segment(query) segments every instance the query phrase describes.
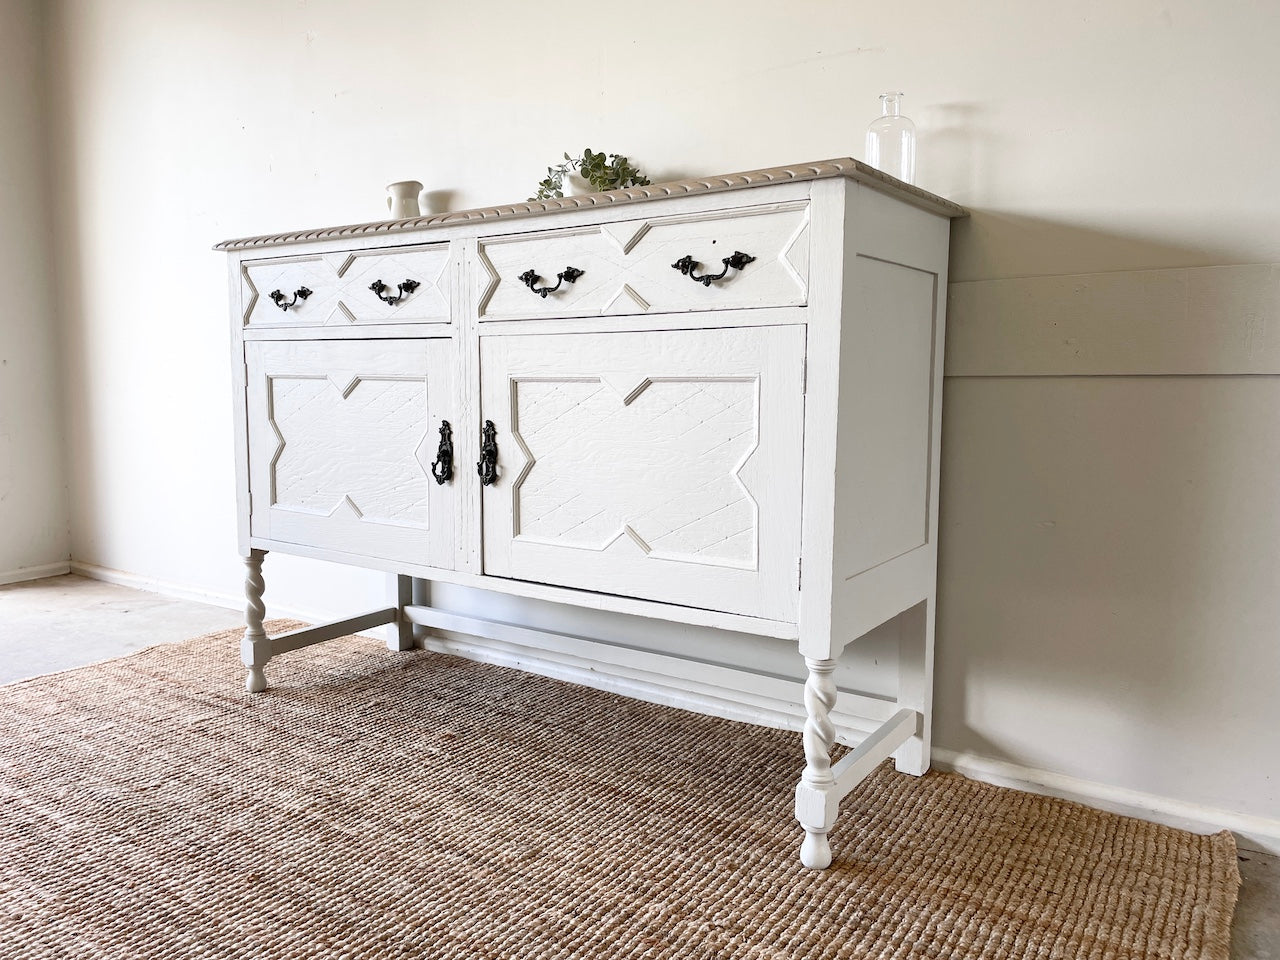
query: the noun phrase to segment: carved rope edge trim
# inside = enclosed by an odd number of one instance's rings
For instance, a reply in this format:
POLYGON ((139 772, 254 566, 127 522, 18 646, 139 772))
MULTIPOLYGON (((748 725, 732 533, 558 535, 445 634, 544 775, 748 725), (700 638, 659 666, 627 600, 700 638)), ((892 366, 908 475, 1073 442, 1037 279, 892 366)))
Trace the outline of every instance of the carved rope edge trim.
POLYGON ((527 217, 561 210, 586 208, 658 198, 724 191, 761 184, 822 179, 843 176, 883 189, 932 212, 955 218, 968 216, 964 208, 915 186, 906 184, 853 158, 840 158, 815 163, 763 169, 704 178, 694 178, 587 195, 464 210, 404 220, 380 221, 229 240, 215 245, 216 250, 235 250, 281 244, 420 230, 426 228, 502 218, 527 217))

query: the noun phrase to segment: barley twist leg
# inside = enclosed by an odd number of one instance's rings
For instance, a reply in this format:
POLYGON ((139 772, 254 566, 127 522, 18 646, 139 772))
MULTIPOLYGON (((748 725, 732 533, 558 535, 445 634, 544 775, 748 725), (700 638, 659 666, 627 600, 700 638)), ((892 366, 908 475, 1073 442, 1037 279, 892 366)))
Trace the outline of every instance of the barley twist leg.
POLYGON ((241 644, 242 661, 248 669, 246 681, 246 690, 251 693, 263 692, 268 687, 263 669, 270 657, 270 643, 263 625, 266 609, 263 599, 265 584, 262 572, 262 566, 266 551, 252 548, 245 559, 246 573, 244 586, 246 601, 245 621, 246 627, 241 644))
POLYGON ((803 739, 806 763, 801 779, 801 789, 809 788, 809 792, 823 797, 823 813, 818 817, 809 817, 801 821, 806 833, 801 847, 801 861, 808 868, 823 869, 830 865, 832 857, 827 835, 834 819, 836 782, 831 767, 831 752, 836 732, 830 713, 836 704, 837 690, 833 675, 836 665, 836 660, 806 658, 808 674, 804 689, 804 701, 806 712, 803 739))

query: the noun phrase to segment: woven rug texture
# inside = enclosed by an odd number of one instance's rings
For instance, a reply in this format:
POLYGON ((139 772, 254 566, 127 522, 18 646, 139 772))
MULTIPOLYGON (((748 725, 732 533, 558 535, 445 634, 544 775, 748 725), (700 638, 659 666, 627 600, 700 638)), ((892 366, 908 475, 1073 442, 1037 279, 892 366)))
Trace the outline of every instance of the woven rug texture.
POLYGON ((908 778, 884 765, 844 801, 832 841, 836 862, 824 873, 801 868, 791 794, 803 760, 799 735, 708 717, 427 651, 392 653, 368 639, 344 639, 283 656, 268 666, 269 693, 245 695, 236 630, 156 647, 120 660, 0 687, 0 959, 180 958, 725 958, 1056 958, 1225 960, 1239 876, 1231 834, 1200 836, 947 774, 908 778))

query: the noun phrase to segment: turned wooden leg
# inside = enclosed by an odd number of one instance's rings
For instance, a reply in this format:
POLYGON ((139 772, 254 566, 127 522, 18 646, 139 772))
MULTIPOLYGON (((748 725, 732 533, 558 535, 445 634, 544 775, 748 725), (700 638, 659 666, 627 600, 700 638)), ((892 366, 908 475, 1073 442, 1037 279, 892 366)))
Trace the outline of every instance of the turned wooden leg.
POLYGON ((806 832, 799 852, 802 864, 812 869, 824 869, 830 865, 832 857, 827 835, 834 823, 838 808, 839 797, 831 765, 831 749, 835 740, 835 727, 829 715, 837 700, 837 690, 833 676, 836 660, 805 658, 809 673, 804 689, 804 701, 807 715, 803 735, 806 764, 796 791, 796 817, 806 832))
POLYGON ((246 571, 245 585, 246 607, 246 627, 241 644, 242 661, 247 668, 246 688, 249 693, 264 692, 267 687, 264 668, 270 657, 270 641, 265 632, 263 625, 266 610, 263 600, 265 585, 262 573, 262 563, 267 551, 252 549, 245 559, 246 571))

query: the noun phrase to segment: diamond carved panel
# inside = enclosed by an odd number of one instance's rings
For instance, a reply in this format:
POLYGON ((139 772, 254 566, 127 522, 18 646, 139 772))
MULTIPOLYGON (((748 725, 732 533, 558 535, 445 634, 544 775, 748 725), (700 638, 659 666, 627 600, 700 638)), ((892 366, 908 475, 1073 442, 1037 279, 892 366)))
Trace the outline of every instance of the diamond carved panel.
POLYGON ((327 516, 343 509, 364 521, 425 529, 429 526, 427 468, 422 459, 427 434, 425 384, 421 379, 391 378, 353 378, 344 385, 323 377, 276 376, 270 377, 270 425, 279 440, 271 468, 274 506, 327 516))
POLYGON ((423 250, 413 250, 403 253, 375 252, 349 255, 337 271, 343 282, 343 297, 339 308, 347 322, 388 322, 408 317, 434 317, 447 320, 449 315, 448 295, 444 283, 450 264, 448 247, 442 246, 423 250), (418 288, 402 297, 401 303, 387 304, 368 288, 375 279, 387 284, 386 296, 397 296, 396 285, 409 279, 418 282, 418 288))
POLYGON ((758 381, 754 378, 657 378, 636 384, 614 383, 607 378, 513 380, 516 439, 527 461, 515 484, 516 535, 523 539, 602 551, 625 535, 647 556, 752 569, 756 565, 758 548, 757 505, 738 475, 758 445, 758 381))

